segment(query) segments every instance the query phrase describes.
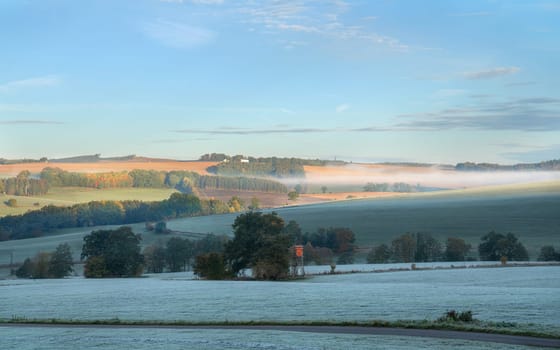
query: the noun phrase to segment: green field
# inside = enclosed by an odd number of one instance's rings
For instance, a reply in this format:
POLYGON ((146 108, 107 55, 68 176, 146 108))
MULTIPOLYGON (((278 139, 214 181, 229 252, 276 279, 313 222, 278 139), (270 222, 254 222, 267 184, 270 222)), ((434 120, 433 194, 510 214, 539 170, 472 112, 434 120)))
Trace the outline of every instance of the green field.
POLYGON ((165 188, 124 188, 98 189, 79 187, 56 187, 49 190, 47 194, 43 196, 33 197, 0 195, 0 216, 21 214, 31 210, 36 210, 42 207, 50 204, 60 206, 70 205, 92 201, 109 200, 128 200, 159 201, 168 198, 176 190, 165 188), (14 208, 7 206, 5 202, 12 197, 17 200, 18 206, 14 208))
MULTIPOLYGON (((541 246, 551 244, 560 249, 560 182, 533 185, 522 185, 492 187, 481 189, 449 191, 437 193, 412 194, 389 198, 330 202, 330 203, 280 208, 274 210, 286 220, 296 220, 304 231, 313 232, 319 227, 339 226, 351 228, 356 234, 358 246, 366 248, 382 243, 390 244, 391 240, 401 234, 408 232, 424 232, 432 234, 443 242, 449 236, 459 237, 464 239, 476 248, 481 236, 492 230, 505 233, 513 232, 527 248, 531 259, 535 261, 541 246)), ((20 261, 42 250, 51 251, 60 243, 67 242, 73 247, 75 256, 79 257, 83 236, 98 228, 82 228, 61 230, 46 237, 14 241, 0 242, 0 265, 10 263, 10 253, 14 251, 15 261, 20 261)), ((173 220, 168 223, 168 228, 180 231, 223 234, 231 234, 231 225, 237 214, 217 215, 173 220)), ((146 232, 143 223, 132 225, 135 232, 143 234, 145 245, 168 237, 146 232)), ((157 195, 157 191, 145 191, 144 195, 157 195)), ((162 198, 167 197, 160 191, 162 198)))
MULTIPOLYGON (((14 263, 22 263, 26 258, 32 257, 39 252, 53 252, 60 243, 68 243, 72 250, 74 260, 79 262, 83 241, 83 237, 95 230, 104 229, 111 229, 119 227, 121 225, 112 225, 110 226, 86 227, 60 230, 53 234, 44 237, 0 242, 0 266, 9 265, 12 259, 14 263)), ((134 232, 142 234, 142 245, 145 246, 159 242, 164 243, 171 237, 179 237, 193 239, 198 238, 200 235, 180 234, 157 234, 152 231, 145 230, 145 223, 126 225, 132 227, 134 232)))
MULTIPOLYGON (((304 232, 313 232, 319 227, 341 226, 351 228, 356 235, 358 246, 369 247, 383 243, 390 244, 391 240, 406 232, 419 232, 430 233, 443 242, 450 236, 459 237, 476 247, 480 241, 480 237, 492 230, 505 233, 513 232, 527 248, 531 259, 536 259, 541 246, 552 244, 560 248, 560 182, 533 185, 517 185, 490 187, 482 189, 449 191, 437 193, 413 194, 390 198, 370 199, 334 202, 296 207, 279 208, 274 210, 287 221, 294 220, 298 222, 304 232)), ((174 220, 167 225, 172 229, 198 232, 231 233, 231 226, 236 214, 174 220)))

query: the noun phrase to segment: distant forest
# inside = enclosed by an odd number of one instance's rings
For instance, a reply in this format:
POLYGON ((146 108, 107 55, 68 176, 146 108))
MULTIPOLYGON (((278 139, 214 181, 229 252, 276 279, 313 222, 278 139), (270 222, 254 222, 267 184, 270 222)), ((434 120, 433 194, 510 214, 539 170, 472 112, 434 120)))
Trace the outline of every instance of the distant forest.
POLYGON ((34 196, 43 195, 48 192, 49 186, 46 180, 40 179, 34 179, 30 177, 29 171, 23 171, 16 177, 0 179, 0 193, 4 193, 8 195, 25 196, 34 196))
POLYGON ((556 159, 537 163, 532 163, 509 165, 502 165, 491 163, 475 163, 471 162, 459 163, 454 167, 458 171, 521 171, 525 170, 544 171, 555 171, 560 170, 560 159, 556 159))
POLYGON ((46 194, 49 188, 56 187, 85 187, 101 189, 106 188, 174 188, 186 193, 192 193, 199 189, 217 189, 243 191, 255 191, 275 193, 287 193, 288 189, 285 185, 277 181, 266 179, 239 177, 210 176, 188 171, 179 171, 133 170, 129 172, 85 173, 70 172, 57 168, 47 167, 41 172, 38 179, 31 178, 29 171, 23 171, 15 178, 0 179, 0 193, 5 193, 10 195, 33 196, 46 194))
MULTIPOLYGON (((200 156, 199 161, 214 162, 220 162, 220 164, 209 168, 209 172, 219 175, 232 176, 250 176, 295 177, 301 177, 303 173, 303 166, 307 165, 320 166, 336 164, 341 165, 346 163, 345 161, 312 159, 268 157, 247 157, 240 155, 230 156, 223 153, 211 153, 200 156)), ((464 162, 454 165, 438 165, 445 168, 453 168, 459 171, 485 171, 506 170, 510 171, 523 170, 560 170, 560 158, 536 163, 520 163, 512 165, 503 165, 495 163, 486 163, 464 162)), ((161 160, 174 161, 170 159, 156 159, 132 155, 105 158, 98 154, 54 159, 49 159, 45 157, 38 159, 12 159, 0 158, 0 165, 28 163, 92 163, 104 161, 112 161, 116 162, 131 161, 161 160)), ((430 167, 435 165, 430 163, 400 162, 382 162, 376 164, 422 167, 430 167)))
POLYGON ((94 201, 87 203, 78 204, 68 207, 49 205, 38 210, 30 211, 21 215, 11 215, 0 218, 0 241, 38 237, 57 229, 79 227, 86 227, 104 225, 119 225, 149 221, 156 221, 186 217, 227 213, 231 212, 231 208, 224 202, 212 199, 208 200, 202 200, 195 196, 190 194, 173 193, 169 199, 152 202, 144 202, 135 200, 113 201, 94 201))
MULTIPOLYGON (((281 158, 273 157, 263 158, 245 157, 241 155, 237 155, 231 157, 224 154, 218 154, 214 153, 204 155, 200 157, 200 161, 216 161, 220 163, 207 169, 210 173, 226 176, 249 176, 270 177, 285 178, 296 177, 300 178, 305 177, 304 165, 309 165, 322 166, 334 163, 330 161, 320 160, 311 160, 296 158, 281 158)), ((342 164, 345 162, 335 162, 342 164)))

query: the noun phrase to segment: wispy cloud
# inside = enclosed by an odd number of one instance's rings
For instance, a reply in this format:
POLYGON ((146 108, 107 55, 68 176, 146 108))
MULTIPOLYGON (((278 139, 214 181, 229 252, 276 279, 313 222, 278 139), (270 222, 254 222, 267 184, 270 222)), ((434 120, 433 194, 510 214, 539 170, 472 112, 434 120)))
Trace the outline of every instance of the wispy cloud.
POLYGON ((223 0, 159 0, 160 2, 171 3, 182 3, 189 2, 194 4, 207 5, 212 5, 221 4, 225 1, 223 0))
POLYGON ((282 108, 281 107, 280 112, 287 114, 293 114, 294 112, 293 110, 286 108, 282 108))
POLYGON ((463 74, 466 79, 473 80, 490 79, 510 75, 520 72, 520 67, 511 66, 513 67, 499 67, 483 70, 468 72, 463 74))
MULTIPOLYGON (((531 132, 552 131, 560 130, 560 98, 534 97, 514 99, 502 102, 496 102, 486 99, 477 99, 474 104, 470 104, 429 112, 398 115, 394 123, 386 125, 375 125, 353 128, 337 127, 333 128, 293 127, 286 125, 276 125, 275 127, 255 129, 251 128, 225 127, 214 129, 188 129, 172 130, 177 133, 194 134, 223 135, 257 135, 321 133, 366 133, 389 132, 415 132, 461 130, 489 130, 496 131, 511 130, 531 132)), ((341 105, 339 109, 344 110, 341 105)))
POLYGON ((281 128, 259 129, 246 129, 230 127, 224 127, 216 129, 187 129, 175 130, 173 131, 178 133, 193 134, 201 134, 224 135, 258 135, 281 134, 289 134, 312 133, 325 133, 339 131, 343 131, 346 129, 332 129, 310 128, 281 128))
POLYGON ((216 36, 214 32, 206 29, 192 26, 182 23, 160 19, 153 22, 145 24, 143 28, 146 35, 166 46, 181 49, 187 49, 208 44, 214 40, 216 36))
POLYGON ((173 144, 185 142, 185 140, 181 139, 157 139, 159 140, 155 140, 151 141, 151 143, 156 144, 173 144))
POLYGON ((446 98, 460 96, 467 94, 467 90, 461 89, 440 89, 433 93, 432 96, 434 98, 446 98))
POLYGON ((21 119, 23 120, 0 120, 0 125, 60 125, 65 123, 59 121, 45 120, 27 120, 21 119))
POLYGON ((341 113, 346 111, 351 108, 350 107, 348 104, 341 104, 336 107, 336 113, 341 113))
POLYGON ((0 92, 8 92, 17 91, 22 89, 35 88, 50 87, 59 85, 60 81, 59 77, 55 75, 49 75, 43 76, 30 78, 19 80, 11 81, 0 84, 0 92))
MULTIPOLYGON (((267 0, 259 2, 247 1, 236 10, 245 17, 244 21, 268 33, 275 33, 288 32, 309 35, 316 35, 326 37, 331 40, 356 40, 376 47, 380 47, 403 51, 409 50, 409 46, 401 42, 396 38, 372 31, 365 27, 360 25, 349 24, 342 20, 340 16, 351 9, 350 4, 344 1, 315 1, 293 0, 278 1, 274 0, 267 0)), ((375 16, 366 16, 365 19, 375 19, 375 16)))
POLYGON ((309 45, 308 44, 308 43, 304 41, 294 40, 280 40, 279 43, 287 50, 291 50, 300 47, 309 45))
POLYGON ((525 81, 523 82, 516 82, 505 84, 506 87, 516 87, 527 86, 534 85, 537 83, 533 81, 525 81))
POLYGON ((539 147, 539 149, 535 149, 523 151, 507 152, 500 154, 504 157, 518 161, 525 162, 536 162, 545 160, 560 159, 560 144, 551 145, 543 147, 539 147))
POLYGON ((535 149, 541 149, 544 147, 524 143, 514 142, 507 142, 505 143, 495 143, 494 145, 508 148, 525 149, 525 150, 530 149, 534 150, 535 149))
POLYGON ((210 5, 223 4, 224 2, 224 0, 191 0, 192 3, 197 4, 210 5))
POLYGON ((433 131, 453 129, 505 130, 538 131, 560 130, 560 99, 550 98, 522 98, 503 102, 486 102, 479 101, 474 105, 469 105, 445 109, 432 112, 402 115, 398 118, 404 121, 393 126, 392 130, 427 131, 433 131))

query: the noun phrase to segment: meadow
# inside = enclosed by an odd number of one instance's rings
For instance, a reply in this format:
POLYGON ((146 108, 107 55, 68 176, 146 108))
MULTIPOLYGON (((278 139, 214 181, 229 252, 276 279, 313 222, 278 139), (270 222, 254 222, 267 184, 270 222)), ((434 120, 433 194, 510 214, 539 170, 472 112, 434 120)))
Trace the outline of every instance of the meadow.
POLYGON ((34 197, 18 196, 13 196, 0 194, 0 216, 13 215, 22 214, 30 210, 37 210, 46 205, 69 206, 80 203, 85 203, 91 201, 114 200, 160 201, 167 198, 177 190, 166 188, 120 188, 98 189, 82 187, 52 187, 46 195, 34 197), (5 202, 12 198, 17 201, 17 207, 9 207, 5 202))
POLYGON ((106 320, 110 319, 166 321, 180 320, 192 322, 301 321, 435 320, 448 310, 472 310, 476 319, 495 322, 511 322, 540 325, 560 335, 560 320, 557 316, 557 307, 560 303, 560 266, 541 266, 540 267, 472 268, 449 270, 434 270, 313 276, 307 279, 293 282, 255 281, 215 281, 193 280, 191 275, 181 273, 175 274, 151 275, 146 278, 129 278, 95 279, 75 278, 43 280, 0 280, 0 292, 11 302, 0 306, 0 320, 15 317, 34 319, 106 320), (147 300, 157 301, 157 307, 147 300), (29 300, 41 300, 36 303, 29 303, 29 300))
MULTIPOLYGON (((390 244, 391 240, 406 232, 429 232, 443 243, 448 236, 463 238, 473 246, 471 256, 476 257, 476 248, 480 242, 480 237, 492 230, 505 233, 513 232, 527 248, 531 260, 535 260, 542 245, 557 245, 560 238, 560 184, 555 182, 541 184, 505 186, 420 194, 400 195, 396 197, 342 201, 332 201, 327 203, 286 207, 274 209, 283 219, 297 221, 304 232, 313 232, 319 227, 349 227, 355 232, 357 245, 365 251, 375 245, 383 243, 390 244)), ((0 242, 0 265, 7 265, 13 257, 14 262, 20 262, 40 251, 53 251, 59 243, 69 243, 73 249, 75 258, 79 259, 84 236, 94 230, 108 227, 87 227, 55 231, 45 237, 14 241, 0 242)), ((231 226, 237 214, 218 215, 171 220, 167 225, 171 230, 232 235, 231 226)), ((132 225, 134 232, 143 234, 143 245, 167 239, 172 235, 161 236, 145 230, 144 222, 132 225)), ((197 238, 187 234, 178 234, 183 237, 197 238)), ((357 257, 358 261, 364 260, 363 254, 357 257)))
MULTIPOLYGON (((0 336, 7 348, 26 350, 49 350, 55 348, 59 350, 92 349, 119 350, 125 348, 141 350, 163 349, 170 350, 181 350, 185 349, 200 350, 228 349, 233 350, 329 350, 350 349, 361 350, 380 349, 389 350, 419 349, 434 350, 459 349, 494 350, 504 349, 504 344, 451 339, 425 338, 413 338, 413 345, 410 337, 394 336, 381 336, 346 334, 328 334, 260 330, 189 329, 135 328, 91 328, 87 329, 63 327, 0 327, 0 336)), ((509 350, 534 350, 535 347, 516 345, 506 345, 509 350)))
MULTIPOLYGON (((407 232, 420 232, 429 233, 443 242, 448 237, 461 237, 476 248, 480 241, 480 237, 492 230, 504 233, 513 232, 527 248, 531 259, 536 259, 541 246, 555 244, 560 240, 560 187, 558 182, 538 185, 523 185, 490 187, 486 189, 458 190, 435 193, 401 195, 397 197, 343 201, 334 201, 327 203, 273 209, 287 221, 296 220, 304 232, 313 232, 319 227, 350 227, 356 235, 356 243, 362 248, 384 243, 390 244, 391 240, 407 232)), ((168 227, 176 230, 230 234, 235 214, 181 219, 169 222, 168 227)))

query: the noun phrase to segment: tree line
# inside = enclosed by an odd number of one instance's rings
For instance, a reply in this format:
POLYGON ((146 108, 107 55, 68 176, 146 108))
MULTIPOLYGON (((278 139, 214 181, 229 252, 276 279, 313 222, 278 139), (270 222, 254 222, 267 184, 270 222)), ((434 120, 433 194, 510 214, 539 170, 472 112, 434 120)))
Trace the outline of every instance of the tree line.
POLYGON ((216 199, 202 200, 191 194, 173 193, 169 198, 161 201, 147 202, 134 200, 116 201, 93 201, 86 203, 77 204, 67 207, 48 205, 38 210, 30 211, 24 214, 7 216, 0 218, 0 240, 20 239, 38 237, 57 229, 77 227, 85 227, 103 225, 118 225, 150 221, 158 221, 176 218, 227 213, 231 212, 230 207, 225 203, 216 199))
POLYGON ((311 161, 295 158, 279 158, 275 157, 267 158, 256 158, 250 157, 246 158, 242 156, 239 155, 229 158, 216 165, 209 167, 208 171, 217 175, 232 176, 247 176, 270 177, 284 178, 297 177, 305 177, 304 165, 309 165, 311 161))
POLYGON ((82 173, 65 171, 59 168, 47 167, 42 170, 39 177, 53 187, 74 187, 107 188, 132 187, 133 179, 126 171, 118 172, 94 173, 82 173))
POLYGON ((255 191, 279 193, 286 193, 288 188, 280 182, 268 179, 201 175, 195 172, 187 171, 163 171, 136 169, 131 171, 96 173, 89 174, 65 171, 59 168, 48 167, 42 170, 39 177, 52 187, 85 187, 102 189, 103 188, 119 188, 123 187, 146 188, 176 188, 180 190, 185 190, 189 188, 216 189, 247 191, 255 191))
POLYGON ((73 262, 71 248, 67 243, 62 243, 57 246, 54 252, 40 252, 32 258, 27 258, 21 266, 15 271, 15 275, 19 278, 62 278, 72 273, 73 271, 73 262))
MULTIPOLYGON (((165 244, 160 242, 147 246, 141 251, 142 235, 134 233, 130 227, 124 226, 114 229, 93 231, 83 239, 81 259, 85 260, 83 276, 93 278, 139 276, 145 271, 154 273, 186 271, 194 263, 193 270, 198 277, 210 279, 228 279, 240 277, 246 269, 251 269, 253 278, 263 280, 279 280, 289 278, 290 269, 294 256, 294 244, 305 243, 304 254, 311 255, 316 249, 328 249, 342 257, 355 251, 353 232, 347 228, 318 229, 315 233, 302 234, 298 224, 294 220, 287 223, 275 212, 268 214, 251 211, 238 216, 233 223, 233 237, 208 235, 197 241, 172 236, 165 244)), ((439 242, 429 234, 407 233, 393 240, 390 247, 384 244, 372 249, 366 258, 368 263, 437 261, 441 260, 464 261, 472 247, 462 239, 449 237, 444 251, 439 242)), ((72 255, 68 244, 60 244, 54 253, 39 253, 32 259, 27 259, 16 272, 17 277, 28 278, 63 277, 72 272, 72 255)), ((527 251, 512 233, 502 234, 493 231, 481 237, 478 249, 481 260, 528 261, 527 251)), ((553 246, 543 246, 539 258, 543 261, 559 261, 560 255, 553 246)))
POLYGON ((459 171, 517 171, 526 170, 545 171, 549 171, 560 170, 560 159, 555 159, 553 160, 544 161, 537 163, 523 163, 512 165, 503 165, 492 163, 480 163, 468 162, 460 163, 456 164, 455 169, 459 171))
POLYGON ((49 185, 47 181, 43 179, 35 179, 30 177, 30 171, 21 171, 16 177, 6 178, 0 178, 0 192, 8 195, 25 196, 36 196, 43 195, 47 193, 49 188, 49 185))
POLYGON ((147 246, 143 249, 145 271, 149 273, 176 272, 185 271, 190 270, 196 256, 211 253, 218 253, 223 251, 226 243, 230 240, 227 236, 219 236, 211 234, 197 240, 189 240, 188 238, 172 237, 164 244, 160 242, 147 246))
MULTIPOLYGON (((464 261, 467 259, 473 259, 468 255, 473 247, 460 238, 454 237, 447 238, 444 246, 435 238, 427 233, 406 233, 392 240, 390 246, 386 244, 381 244, 371 249, 367 256, 367 263, 410 262, 458 261, 464 261)), ((507 261, 529 261, 528 251, 513 233, 504 234, 493 231, 481 237, 481 242, 478 246, 478 251, 480 260, 487 261, 498 261, 504 259, 507 261)))

